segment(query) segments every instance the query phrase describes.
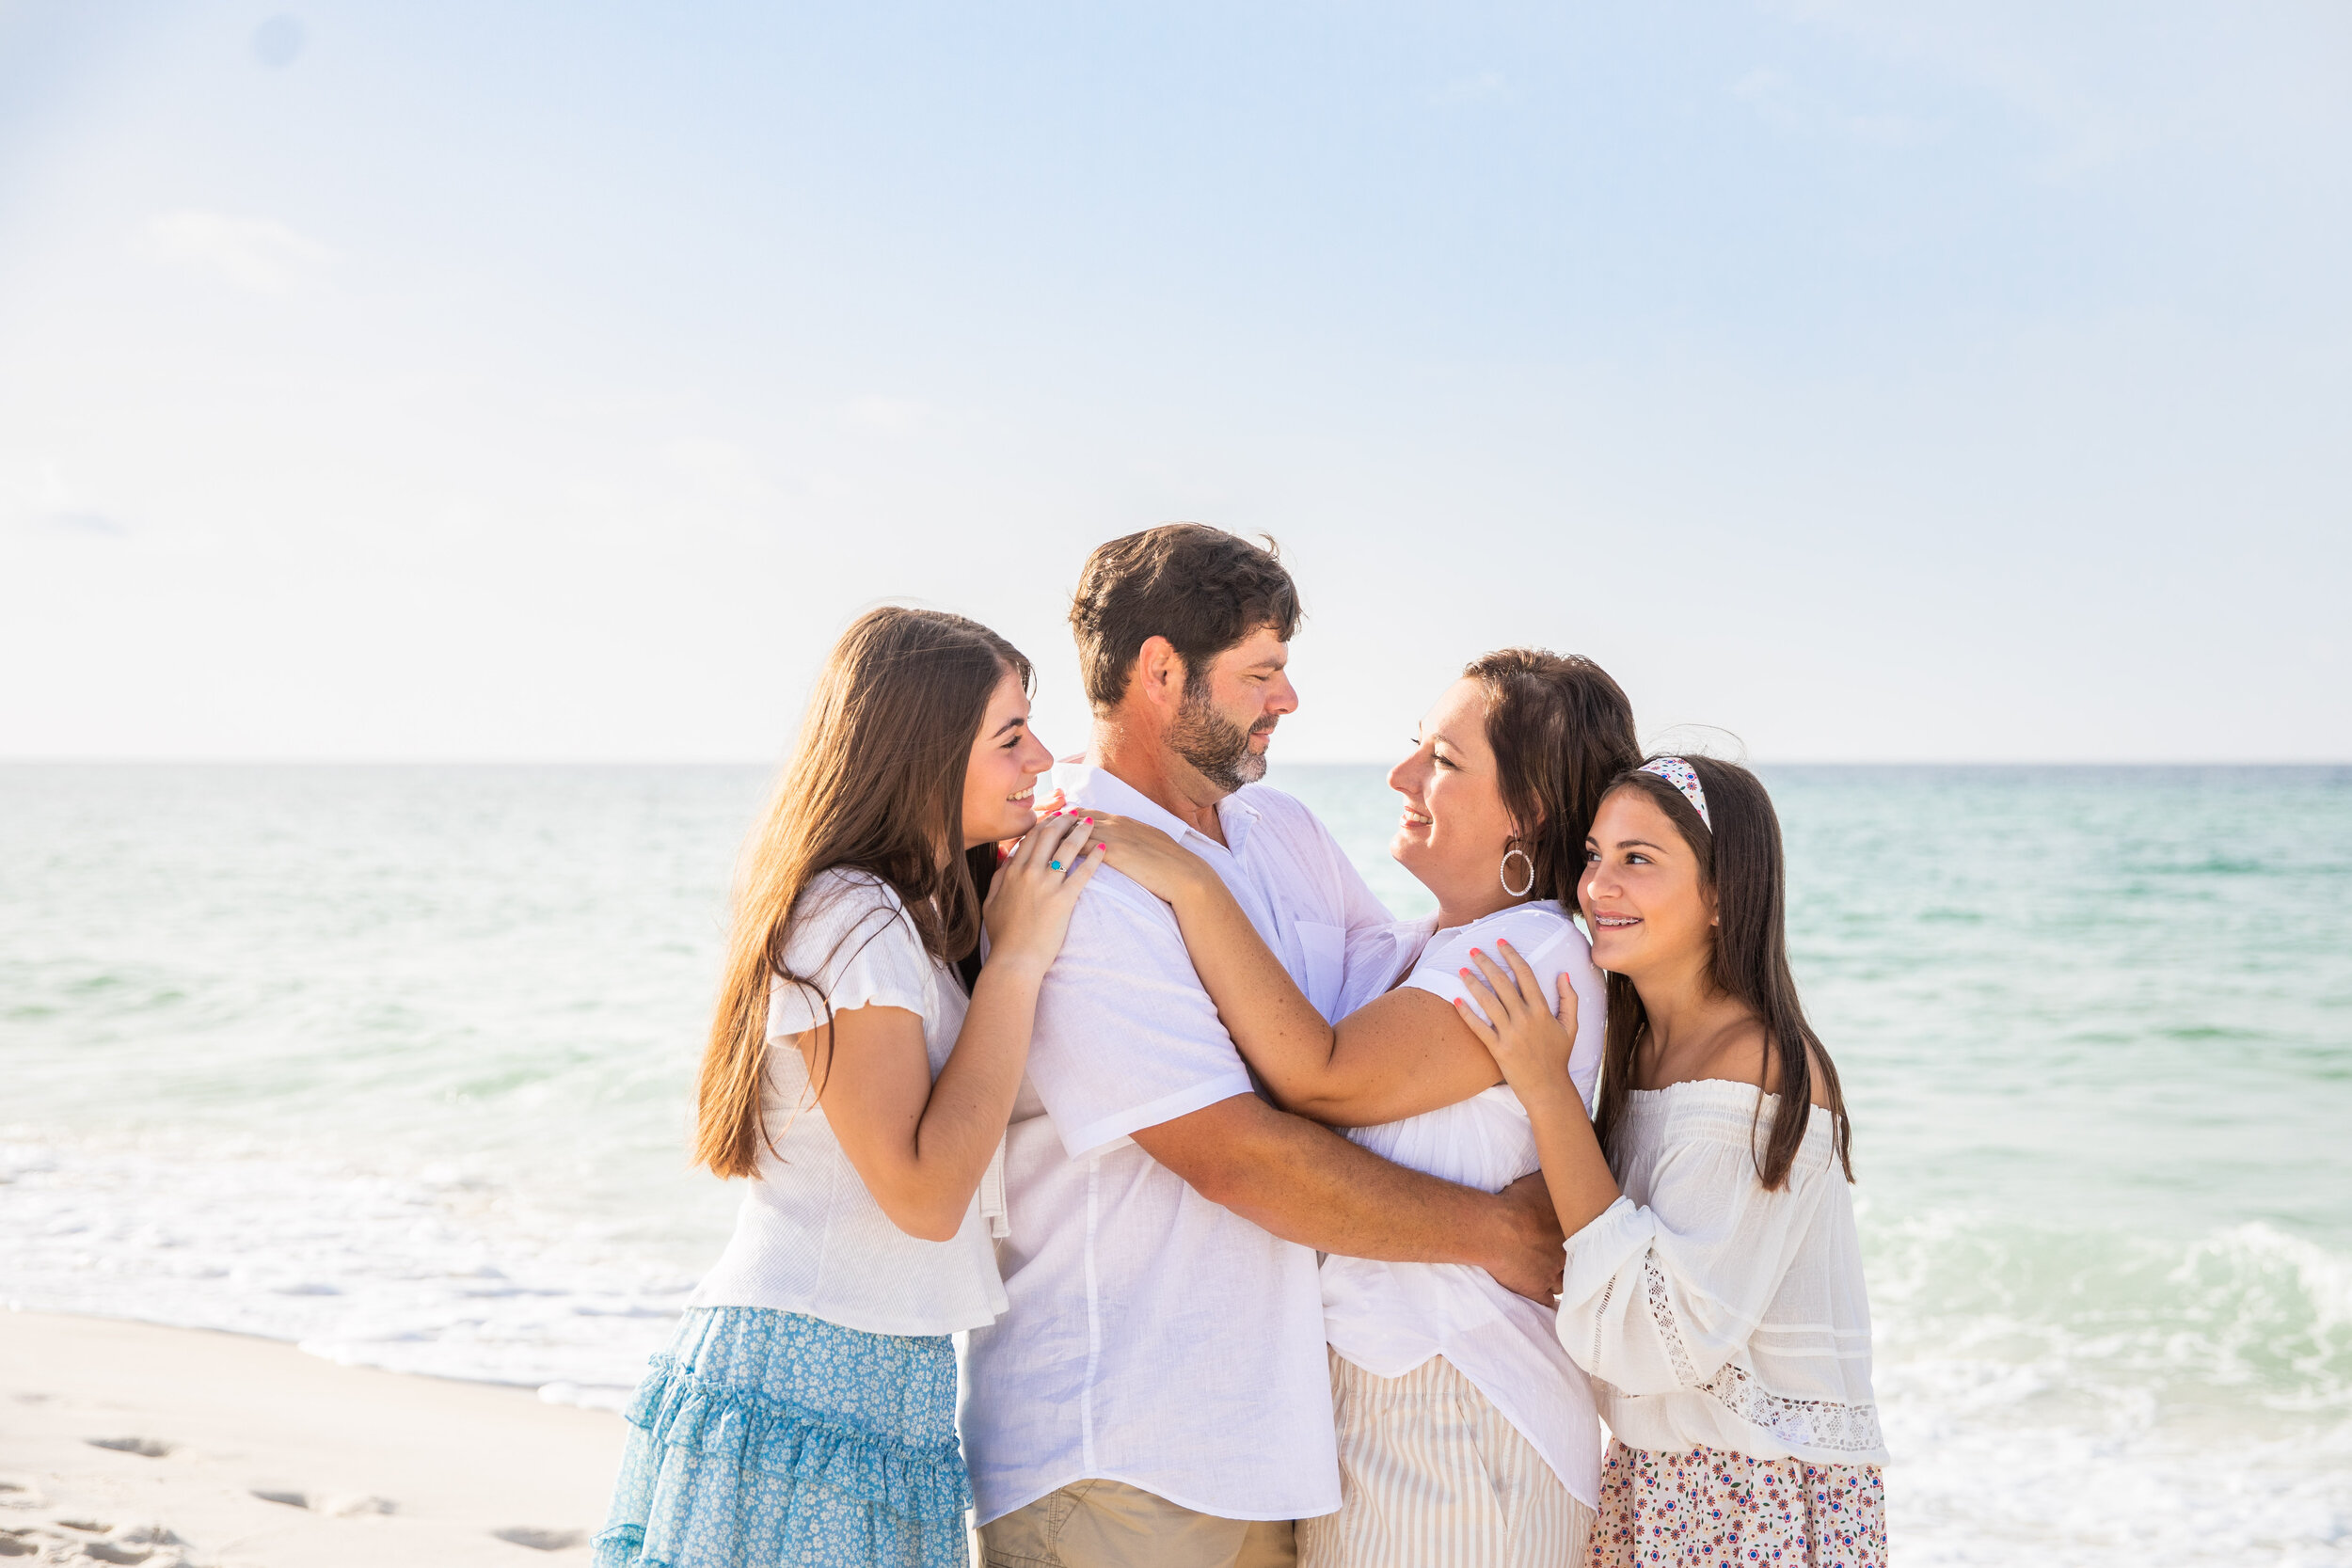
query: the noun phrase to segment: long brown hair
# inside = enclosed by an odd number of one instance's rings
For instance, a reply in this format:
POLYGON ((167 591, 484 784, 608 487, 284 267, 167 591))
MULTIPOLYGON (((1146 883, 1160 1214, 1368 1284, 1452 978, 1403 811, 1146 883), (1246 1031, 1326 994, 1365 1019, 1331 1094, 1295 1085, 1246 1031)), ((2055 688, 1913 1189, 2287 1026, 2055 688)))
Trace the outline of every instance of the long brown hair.
POLYGON ((1509 648, 1484 655, 1465 667, 1464 675, 1481 682, 1486 696, 1486 736, 1497 760, 1498 782, 1504 805, 1522 831, 1512 846, 1527 854, 1534 869, 1530 895, 1574 905, 1591 821, 1611 782, 1641 758, 1631 705, 1617 683, 1591 658, 1532 648, 1509 648))
MULTIPOLYGON (((762 1109, 771 988, 778 980, 798 984, 821 1002, 814 978, 787 967, 786 953, 792 915, 812 878, 835 867, 863 873, 896 891, 904 918, 934 958, 955 964, 977 948, 988 849, 962 853, 962 798, 971 748, 995 689, 1009 671, 1028 689, 1034 678, 1030 661, 997 634, 965 617, 931 610, 885 606, 864 614, 842 635, 818 680, 797 740, 768 808, 746 846, 716 1012, 698 1080, 694 1161, 722 1177, 752 1176, 768 1139, 762 1109)), ((819 1047, 829 1067, 832 1026, 829 1004, 819 1047)), ((868 921, 850 936, 870 942, 884 924, 868 921)))
MULTIPOLYGON (((1616 776, 1609 789, 1637 789, 1667 815, 1696 859, 1702 884, 1715 895, 1717 926, 1710 966, 1711 983, 1747 1007, 1764 1029, 1767 1055, 1764 1077, 1770 1083, 1777 1067, 1778 1104, 1771 1132, 1755 1158, 1759 1180, 1768 1191, 1784 1186, 1809 1124, 1813 1070, 1818 1062, 1826 1111, 1834 1117, 1836 1153, 1846 1179, 1851 1181, 1851 1130, 1835 1065, 1804 1015, 1787 956, 1783 842, 1776 814, 1762 783, 1745 768, 1710 758, 1690 755, 1708 808, 1712 830, 1677 788, 1658 775, 1632 768, 1616 776)), ((1602 1077, 1594 1128, 1614 1168, 1613 1139, 1629 1110, 1637 1050, 1647 1026, 1646 1012, 1630 979, 1610 974, 1602 1077)))

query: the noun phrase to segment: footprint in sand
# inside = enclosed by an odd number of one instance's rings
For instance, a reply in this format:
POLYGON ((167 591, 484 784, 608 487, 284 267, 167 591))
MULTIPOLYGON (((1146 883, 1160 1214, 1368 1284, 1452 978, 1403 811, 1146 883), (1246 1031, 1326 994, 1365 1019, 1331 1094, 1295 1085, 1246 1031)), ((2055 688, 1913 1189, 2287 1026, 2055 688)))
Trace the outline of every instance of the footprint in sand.
POLYGON ((520 1545, 543 1551, 564 1550, 586 1544, 589 1538, 586 1530, 532 1527, 513 1527, 490 1531, 494 1537, 520 1545))
POLYGON ((89 1560, 109 1564, 128 1565, 146 1564, 154 1554, 153 1548, 141 1545, 123 1545, 105 1541, 94 1541, 82 1544, 82 1554, 89 1560))
POLYGON ((397 1512, 397 1505, 391 1500, 369 1495, 315 1495, 301 1491, 286 1489, 253 1488, 250 1495, 262 1500, 337 1517, 351 1517, 373 1514, 389 1514, 397 1512))
POLYGON ((96 1520, 56 1520, 55 1528, 33 1527, 0 1528, 0 1557, 37 1557, 41 1562, 62 1564, 101 1563, 131 1568, 187 1568, 187 1560, 175 1533, 159 1526, 146 1525, 115 1528, 96 1520))
POLYGON ((104 1449, 130 1453, 149 1458, 162 1458, 174 1451, 175 1445, 148 1437, 127 1436, 108 1438, 87 1438, 84 1441, 89 1446, 104 1449))

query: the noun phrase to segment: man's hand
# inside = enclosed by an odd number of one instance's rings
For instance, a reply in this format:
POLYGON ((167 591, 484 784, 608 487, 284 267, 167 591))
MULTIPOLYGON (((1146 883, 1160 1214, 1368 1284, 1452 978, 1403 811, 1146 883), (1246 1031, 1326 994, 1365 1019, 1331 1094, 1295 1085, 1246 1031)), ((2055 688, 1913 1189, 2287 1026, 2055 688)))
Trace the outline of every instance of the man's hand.
POLYGON ((1514 1181, 1499 1195, 1504 1221, 1503 1248, 1485 1264, 1487 1271, 1504 1288, 1549 1307, 1556 1305, 1565 1271, 1565 1234, 1557 1220, 1544 1177, 1540 1171, 1514 1181))

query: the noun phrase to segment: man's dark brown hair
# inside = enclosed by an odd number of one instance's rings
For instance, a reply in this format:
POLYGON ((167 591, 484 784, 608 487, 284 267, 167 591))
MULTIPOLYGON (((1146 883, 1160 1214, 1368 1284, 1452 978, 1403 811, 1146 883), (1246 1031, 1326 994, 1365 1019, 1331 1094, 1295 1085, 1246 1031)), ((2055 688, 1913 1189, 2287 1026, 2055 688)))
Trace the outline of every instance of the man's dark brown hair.
POLYGON ((1096 711, 1107 710, 1121 700, 1141 645, 1152 636, 1166 637, 1186 666, 1188 689, 1198 689, 1215 657, 1266 626, 1285 642, 1294 638, 1301 614, 1296 590, 1270 536, 1262 546, 1206 525, 1176 522, 1116 539, 1096 547, 1085 564, 1070 612, 1087 693, 1096 711))

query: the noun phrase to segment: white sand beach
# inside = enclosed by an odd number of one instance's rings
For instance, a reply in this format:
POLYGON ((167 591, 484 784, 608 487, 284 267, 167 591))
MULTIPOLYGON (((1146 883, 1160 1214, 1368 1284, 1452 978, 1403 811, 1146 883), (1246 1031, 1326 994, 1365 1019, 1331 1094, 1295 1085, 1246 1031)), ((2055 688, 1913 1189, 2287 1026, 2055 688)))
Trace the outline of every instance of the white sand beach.
POLYGON ((344 1368, 264 1338, 96 1319, 0 1312, 0 1557, 49 1563, 143 1564, 145 1568, 461 1568, 584 1562, 620 1454, 625 1426, 614 1415, 546 1404, 531 1390, 344 1368))

